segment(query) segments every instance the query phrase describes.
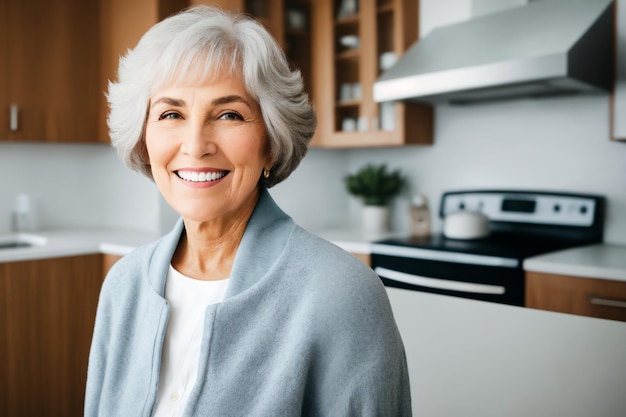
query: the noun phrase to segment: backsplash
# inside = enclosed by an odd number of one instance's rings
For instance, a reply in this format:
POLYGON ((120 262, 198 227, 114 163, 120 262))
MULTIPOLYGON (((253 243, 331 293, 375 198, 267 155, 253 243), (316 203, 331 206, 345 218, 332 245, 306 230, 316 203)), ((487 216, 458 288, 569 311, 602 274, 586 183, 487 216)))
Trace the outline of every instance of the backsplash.
POLYGON ((0 143, 0 233, 11 232, 11 212, 18 194, 26 193, 36 206, 38 226, 43 229, 116 226, 152 231, 158 218, 156 189, 150 181, 124 167, 111 147, 106 145, 28 144, 0 143))

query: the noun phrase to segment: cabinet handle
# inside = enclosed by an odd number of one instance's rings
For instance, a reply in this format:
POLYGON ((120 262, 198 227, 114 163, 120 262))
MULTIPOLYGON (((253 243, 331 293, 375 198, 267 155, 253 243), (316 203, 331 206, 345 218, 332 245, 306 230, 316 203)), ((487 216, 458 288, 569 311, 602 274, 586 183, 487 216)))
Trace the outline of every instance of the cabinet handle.
POLYGON ((13 132, 17 132, 19 129, 19 109, 18 105, 12 104, 10 107, 10 131, 13 132))
POLYGON ((622 308, 626 308, 626 301, 617 300, 597 297, 591 297, 590 299, 590 303, 596 305, 615 307, 622 308))

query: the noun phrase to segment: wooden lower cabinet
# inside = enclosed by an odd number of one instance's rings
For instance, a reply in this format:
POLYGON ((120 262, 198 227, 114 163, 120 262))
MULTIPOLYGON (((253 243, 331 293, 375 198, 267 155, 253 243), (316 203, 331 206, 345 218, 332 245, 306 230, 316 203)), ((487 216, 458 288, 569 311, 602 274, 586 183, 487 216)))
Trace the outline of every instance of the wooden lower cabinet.
POLYGON ((0 359, 0 416, 39 417, 77 417, 83 415, 84 393, 86 380, 88 357, 101 281, 103 259, 101 254, 90 255, 17 262, 0 263, 0 359))
POLYGON ((102 279, 106 278, 106 276, 111 267, 120 259, 123 257, 119 255, 105 254, 103 254, 102 257, 103 257, 102 274, 102 279))
POLYGON ((353 253, 351 254, 359 259, 368 266, 371 266, 371 255, 366 253, 353 253))
POLYGON ((569 276, 534 272, 526 272, 526 306, 532 308, 614 320, 626 321, 626 282, 610 280, 569 276))

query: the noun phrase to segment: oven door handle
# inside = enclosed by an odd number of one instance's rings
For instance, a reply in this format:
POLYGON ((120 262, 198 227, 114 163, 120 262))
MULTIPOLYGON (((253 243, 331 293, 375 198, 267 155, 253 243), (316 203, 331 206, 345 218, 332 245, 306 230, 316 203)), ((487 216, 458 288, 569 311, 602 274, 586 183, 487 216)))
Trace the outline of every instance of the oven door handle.
POLYGON ((436 289, 479 294, 500 295, 504 294, 506 290, 504 286, 481 284, 442 279, 425 277, 393 270, 382 267, 375 267, 375 271, 380 277, 396 281, 419 286, 436 289))

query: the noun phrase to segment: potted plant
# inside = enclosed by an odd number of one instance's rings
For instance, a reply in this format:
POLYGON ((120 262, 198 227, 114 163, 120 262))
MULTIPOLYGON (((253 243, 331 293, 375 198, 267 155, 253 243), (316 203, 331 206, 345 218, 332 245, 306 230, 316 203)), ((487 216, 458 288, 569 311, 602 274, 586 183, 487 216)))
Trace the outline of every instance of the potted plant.
POLYGON ((347 175, 344 179, 348 192, 352 195, 362 199, 364 204, 363 211, 363 226, 366 231, 380 232, 388 230, 389 224, 389 202, 398 195, 406 185, 406 179, 399 170, 389 171, 386 164, 377 165, 373 164, 368 164, 358 170, 356 173, 347 175))

